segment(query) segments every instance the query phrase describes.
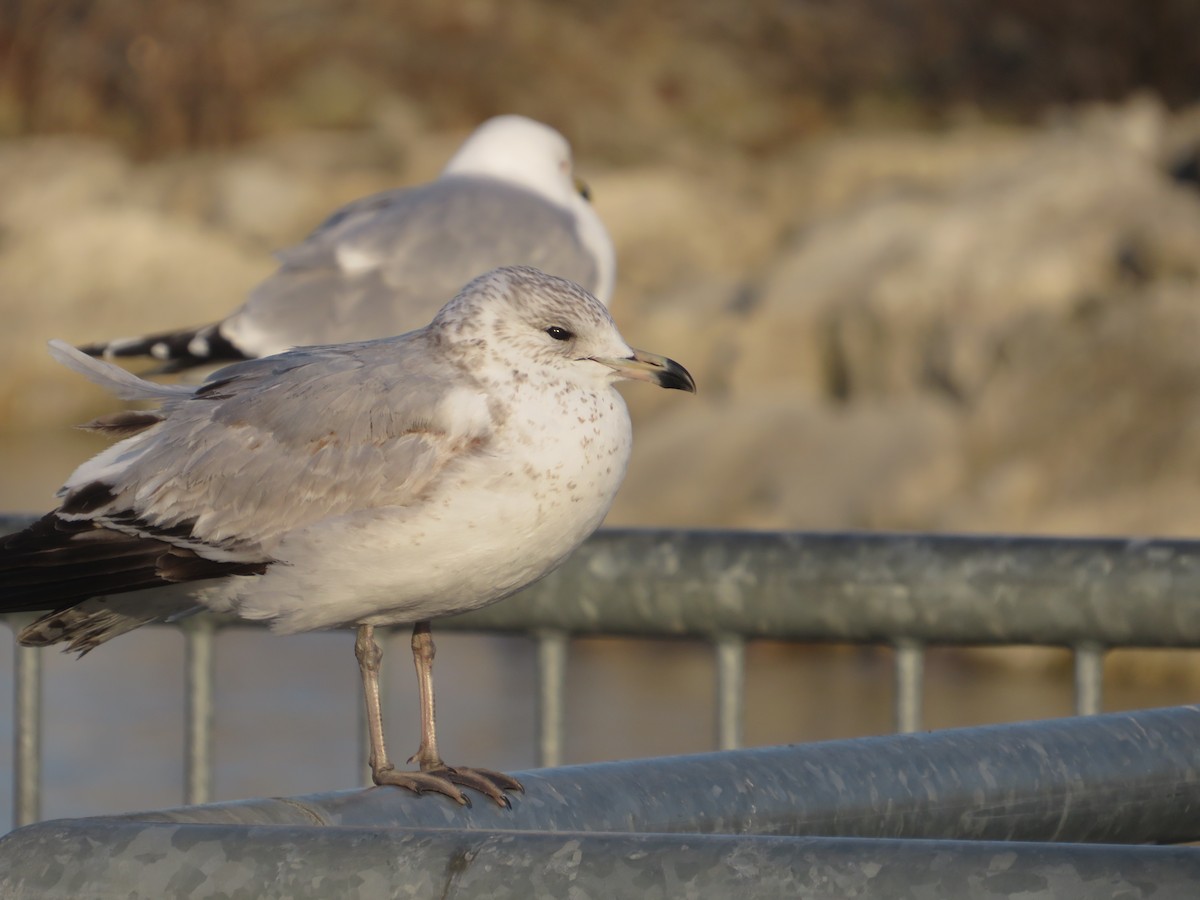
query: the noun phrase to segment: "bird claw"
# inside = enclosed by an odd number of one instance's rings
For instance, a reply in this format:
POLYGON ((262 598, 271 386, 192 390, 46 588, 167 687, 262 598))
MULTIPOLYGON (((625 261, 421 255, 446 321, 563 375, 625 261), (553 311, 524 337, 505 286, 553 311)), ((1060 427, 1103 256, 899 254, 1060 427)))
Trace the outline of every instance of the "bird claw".
POLYGON ((454 784, 473 789, 487 796, 503 808, 511 809, 511 801, 505 792, 523 792, 523 787, 519 781, 503 773, 493 770, 482 768, 452 767, 444 765, 437 769, 427 770, 422 774, 433 774, 445 778, 454 784))
POLYGON ((423 793, 439 793, 462 805, 470 807, 472 802, 457 786, 466 787, 480 792, 504 808, 511 809, 511 803, 505 791, 523 792, 523 786, 514 778, 490 769, 459 767, 442 765, 416 772, 399 772, 393 769, 384 770, 373 773, 373 779, 376 785, 389 785, 406 788, 419 795, 423 793))
POLYGON ((377 786, 393 786, 407 789, 418 795, 425 793, 436 793, 444 795, 459 804, 470 807, 471 801, 447 778, 423 772, 402 772, 390 769, 373 772, 372 779, 377 786))

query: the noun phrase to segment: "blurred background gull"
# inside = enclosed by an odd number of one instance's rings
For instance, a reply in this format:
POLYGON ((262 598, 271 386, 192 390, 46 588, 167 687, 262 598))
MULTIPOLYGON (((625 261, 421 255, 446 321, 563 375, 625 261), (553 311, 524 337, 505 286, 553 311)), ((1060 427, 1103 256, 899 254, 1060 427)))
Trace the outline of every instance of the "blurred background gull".
MULTIPOLYGON (((49 361, 47 338, 84 342, 214 321, 276 267, 270 252, 298 241, 337 206, 364 195, 433 178, 472 128, 493 114, 522 113, 561 130, 618 250, 613 314, 630 340, 683 360, 701 385, 697 401, 662 410, 662 398, 630 393, 636 436, 633 464, 608 524, 791 529, 899 529, 1200 537, 1200 5, 1172 0, 1037 3, 1026 0, 786 0, 633 2, 308 0, 189 3, 182 0, 12 0, 0 10, 0 489, 6 511, 43 511, 72 467, 104 444, 67 427, 113 409, 112 401, 49 361)), ((294 792, 353 784, 354 749, 320 745, 306 716, 322 696, 355 690, 341 651, 312 651, 345 635, 280 639, 234 633, 219 644, 218 795, 294 792), (262 728, 261 698, 240 695, 238 672, 255 665, 264 642, 279 659, 278 727, 262 728), (280 753, 295 763, 273 770, 265 761, 280 753)), ((71 775, 70 757, 47 761, 72 788, 46 795, 49 816, 177 802, 178 634, 129 639, 141 672, 109 653, 48 665, 48 728, 67 730, 48 746, 104 746, 103 732, 162 748, 160 755, 117 753, 100 780, 71 775), (93 711, 121 680, 146 720, 93 711), (127 793, 143 775, 150 793, 127 793)), ((705 749, 711 731, 710 670, 702 647, 628 648, 625 675, 601 667, 609 646, 590 640, 571 657, 569 761, 705 749), (629 703, 622 728, 589 719, 588 709, 629 703), (655 738, 637 727, 644 719, 673 726, 655 738)), ((787 653, 757 644, 751 653, 748 743, 871 734, 889 728, 887 664, 875 651, 787 653), (798 677, 822 690, 778 703, 798 677)), ((1016 654, 1017 671, 996 675, 988 654, 930 653, 927 704, 930 727, 1068 713, 1071 680, 1065 651, 1016 654)), ((487 756, 503 769, 532 765, 532 703, 512 706, 446 682, 444 741, 457 758, 501 730, 513 744, 487 756)), ((1107 706, 1140 705, 1146 680, 1186 698, 1200 680, 1184 653, 1110 653, 1107 706)), ((518 698, 532 689, 532 662, 522 642, 446 636, 445 645, 475 640, 473 681, 518 698)))

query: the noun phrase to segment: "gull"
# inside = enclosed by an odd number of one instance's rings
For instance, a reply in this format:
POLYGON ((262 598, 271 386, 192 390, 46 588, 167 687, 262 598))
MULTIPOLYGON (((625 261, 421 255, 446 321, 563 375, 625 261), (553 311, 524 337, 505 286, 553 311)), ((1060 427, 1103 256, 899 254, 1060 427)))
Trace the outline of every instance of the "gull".
POLYGON ((279 252, 280 268, 254 289, 245 303, 221 321, 204 326, 93 344, 80 349, 105 358, 149 356, 160 361, 160 371, 176 371, 210 363, 268 356, 296 346, 347 342, 396 335, 424 325, 452 293, 480 273, 505 265, 527 265, 576 281, 608 305, 615 281, 615 254, 611 238, 590 203, 586 185, 574 177, 570 145, 560 133, 548 126, 518 115, 491 118, 473 132, 433 182, 364 197, 335 211, 299 244, 279 252))
POLYGON ((446 766, 436 745, 430 620, 498 602, 555 569, 601 523, 623 478, 632 443, 629 415, 614 382, 629 378, 694 393, 690 373, 671 359, 628 347, 602 303, 573 282, 526 267, 504 267, 471 281, 424 329, 374 341, 303 348, 227 366, 197 386, 154 384, 57 341, 50 342, 55 359, 126 400, 158 400, 161 408, 108 415, 85 426, 125 437, 76 469, 58 493, 61 505, 24 531, 0 539, 0 612, 49 610, 17 636, 24 645, 65 644, 81 654, 130 629, 205 608, 267 623, 280 633, 353 626, 369 725, 373 781, 467 801, 459 786, 477 789, 505 807, 517 781, 492 770, 446 766), (387 756, 380 707, 380 650, 372 634, 376 627, 410 623, 422 718, 416 771, 397 771, 387 756), (138 592, 166 584, 188 588, 145 595, 138 592))

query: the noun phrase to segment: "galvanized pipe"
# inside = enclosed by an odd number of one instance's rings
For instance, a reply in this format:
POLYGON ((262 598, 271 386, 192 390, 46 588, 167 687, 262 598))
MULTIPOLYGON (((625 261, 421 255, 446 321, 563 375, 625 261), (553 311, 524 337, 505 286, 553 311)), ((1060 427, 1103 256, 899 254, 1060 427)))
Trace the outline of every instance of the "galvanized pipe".
POLYGON ((18 646, 14 647, 14 752, 13 759, 14 825, 23 825, 37 821, 41 818, 42 738, 42 718, 43 652, 41 648, 18 646))
POLYGON ((208 802, 212 798, 214 701, 215 681, 214 640, 215 626, 208 617, 193 617, 184 621, 182 628, 185 640, 185 758, 184 762, 185 790, 185 804, 197 804, 208 802))
POLYGON ((604 530, 591 537, 558 571, 505 602, 440 622, 439 628, 521 631, 531 628, 558 628, 574 634, 687 635, 711 638, 726 632, 773 639, 890 644, 904 638, 927 644, 1043 644, 1072 646, 1088 641, 1108 646, 1200 646, 1200 541, 865 534, 604 530))
POLYGON ((806 837, 571 833, 193 825, 79 820, 34 826, 0 839, 0 892, 13 899, 62 896, 115 897, 216 896, 314 898, 343 897, 394 897, 513 900, 537 897, 688 897, 700 900, 851 897, 880 900, 919 896, 928 900, 1007 900, 1012 897, 1072 900, 1102 896, 1138 900, 1193 900, 1200 880, 1200 850, 1191 848, 1043 845, 1014 842, 939 842, 806 837))
POLYGON ((924 645, 917 641, 909 640, 900 640, 895 644, 894 730, 900 733, 912 733, 920 730, 922 726, 923 711, 924 663, 924 645))
POLYGON ((562 764, 565 744, 566 672, 569 635, 561 630, 550 630, 537 632, 537 656, 536 675, 538 688, 536 709, 537 755, 538 765, 542 767, 554 767, 562 764))
POLYGON ((469 808, 388 788, 219 804, 106 818, 104 822, 168 822, 561 831, 664 832, 1125 843, 1172 843, 1200 840, 1200 707, 1188 706, 1065 719, 561 768, 519 773, 527 793, 515 795, 511 811, 481 800, 469 808))
POLYGON ((1076 715, 1097 715, 1102 709, 1104 647, 1093 641, 1086 641, 1076 645, 1073 652, 1074 674, 1074 709, 1076 715))
POLYGON ((714 651, 716 678, 715 692, 716 700, 716 747, 720 750, 732 750, 741 748, 743 737, 745 683, 745 642, 739 635, 723 634, 715 640, 714 651))

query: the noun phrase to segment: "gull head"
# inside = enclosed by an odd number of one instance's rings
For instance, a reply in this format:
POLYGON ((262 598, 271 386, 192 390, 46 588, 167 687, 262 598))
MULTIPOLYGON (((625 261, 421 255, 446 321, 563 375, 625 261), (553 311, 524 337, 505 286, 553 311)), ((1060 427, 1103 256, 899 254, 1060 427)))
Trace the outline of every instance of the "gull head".
POLYGON ((494 377, 523 379, 535 374, 540 382, 550 381, 592 389, 623 379, 641 380, 666 388, 695 392, 695 382, 683 366, 669 358, 630 347, 621 336, 605 305, 577 284, 530 267, 514 266, 495 269, 472 281, 438 313, 430 327, 436 340, 448 347, 455 347, 481 371, 494 373, 494 377))
POLYGON ((487 120, 470 135, 442 172, 443 176, 462 176, 496 179, 533 193, 570 213, 579 239, 596 260, 597 277, 593 287, 598 298, 605 303, 610 300, 615 281, 616 259, 612 240, 590 201, 591 195, 587 185, 574 174, 571 147, 558 131, 537 121, 519 115, 503 115, 487 120))
POLYGON ((504 115, 488 119, 472 133, 444 168, 443 175, 463 175, 489 177, 508 181, 536 192, 558 205, 574 208, 589 197, 586 185, 574 176, 570 144, 558 131, 537 121, 519 115, 504 115))

